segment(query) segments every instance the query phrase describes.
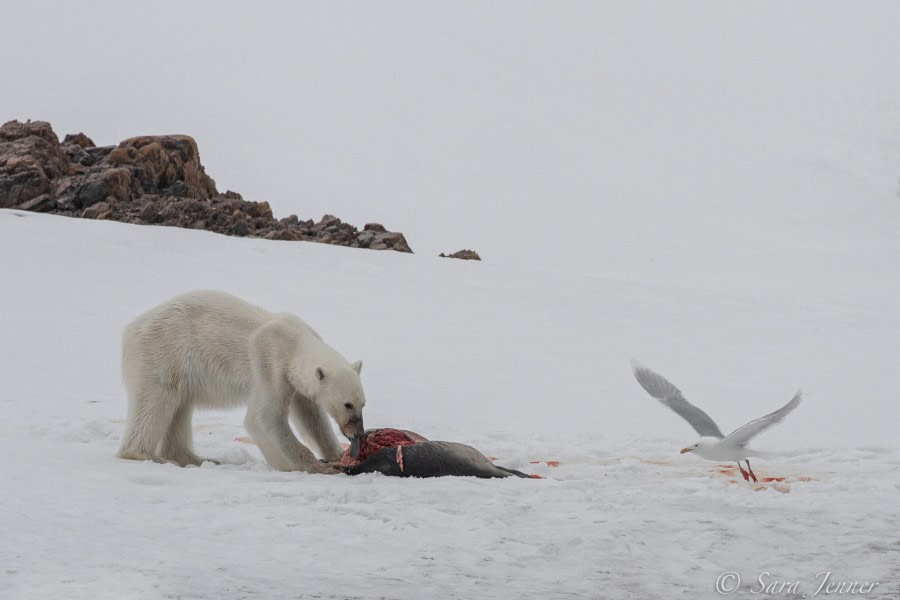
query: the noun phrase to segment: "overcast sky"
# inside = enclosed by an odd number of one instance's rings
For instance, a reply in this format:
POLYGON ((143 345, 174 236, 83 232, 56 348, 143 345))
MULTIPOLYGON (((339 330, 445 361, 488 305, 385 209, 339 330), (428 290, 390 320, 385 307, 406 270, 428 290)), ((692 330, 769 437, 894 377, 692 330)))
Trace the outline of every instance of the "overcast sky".
POLYGON ((784 203, 807 202, 815 222, 838 219, 844 198, 850 210, 860 210, 860 193, 884 203, 896 198, 900 132, 900 4, 889 2, 724 3, 716 2, 290 2, 61 2, 7 2, 2 10, 0 119, 49 120, 59 136, 81 130, 102 146, 143 134, 185 133, 196 137, 204 164, 220 190, 236 190, 250 200, 268 200, 277 215, 316 219, 329 212, 359 226, 373 220, 405 233, 417 254, 473 248, 494 262, 562 268, 571 260, 610 261, 619 252, 646 252, 648 261, 703 252, 703 239, 728 234, 749 244, 772 224, 779 235, 778 210, 784 203), (816 194, 845 187, 824 209, 816 194), (696 217, 686 225, 679 215, 689 198, 696 217))

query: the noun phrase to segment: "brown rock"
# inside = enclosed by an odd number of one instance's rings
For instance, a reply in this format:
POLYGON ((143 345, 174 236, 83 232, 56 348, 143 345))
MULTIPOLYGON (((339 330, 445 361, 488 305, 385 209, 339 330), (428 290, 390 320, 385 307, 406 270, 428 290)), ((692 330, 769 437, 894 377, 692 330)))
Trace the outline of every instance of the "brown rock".
POLYGON ((299 224, 299 218, 295 215, 291 214, 289 217, 279 220, 280 224, 286 227, 297 227, 299 224))
POLYGON ((242 208, 244 213, 251 218, 262 218, 270 220, 274 218, 268 202, 244 202, 242 208))
POLYGON ((146 223, 152 224, 160 221, 160 215, 154 202, 149 202, 144 205, 139 214, 139 218, 146 223))
POLYGON ((461 250, 454 253, 447 255, 442 253, 438 256, 445 257, 454 258, 466 260, 481 260, 480 256, 475 252, 471 250, 461 250))
POLYGON ((130 138, 121 142, 115 150, 111 152, 104 162, 111 165, 127 166, 134 171, 134 177, 142 192, 168 194, 208 199, 218 195, 213 180, 207 176, 199 160, 199 151, 193 138, 181 135, 170 136, 145 136, 130 138))
POLYGON ((247 235, 250 230, 248 225, 246 221, 242 219, 237 220, 232 228, 231 233, 234 235, 243 237, 247 235))
POLYGON ((22 123, 11 120, 0 127, 0 208, 14 208, 39 196, 52 193, 54 180, 69 173, 69 161, 60 149, 58 140, 49 123, 39 121, 22 123))
POLYGON ((82 218, 93 219, 99 219, 104 218, 111 213, 110 205, 105 202, 98 202, 84 209, 81 215, 82 218))
POLYGON ((329 214, 325 214, 321 220, 321 224, 326 227, 333 225, 337 225, 341 223, 341 219, 329 214))
POLYGON ((72 144, 79 146, 83 149, 92 148, 96 146, 92 140, 83 133, 79 133, 77 134, 67 134, 63 141, 63 145, 72 144))
MULTIPOLYGON (((375 243, 382 243, 394 250, 403 252, 412 253, 403 234, 398 232, 387 232, 376 234, 374 238, 375 243)), ((369 246, 370 248, 374 248, 374 244, 369 246)))
POLYGON ((0 208, 14 208, 101 219, 108 218, 128 223, 153 224, 210 230, 228 235, 251 236, 282 240, 304 240, 348 246, 411 252, 404 236, 377 223, 368 223, 362 231, 332 215, 324 215, 320 221, 301 220, 295 215, 277 221, 268 202, 245 201, 241 195, 230 190, 220 195, 200 162, 197 144, 193 138, 181 135, 132 137, 115 146, 96 147, 93 141, 83 133, 67 135, 61 144, 48 123, 11 121, 0 127, 0 208))
POLYGON ((47 212, 55 208, 56 204, 49 194, 43 194, 24 203, 17 207, 22 210, 37 212, 47 212))
POLYGON ((89 173, 74 192, 74 208, 85 208, 99 202, 107 202, 111 204, 130 199, 130 188, 132 171, 126 168, 115 168, 89 173))

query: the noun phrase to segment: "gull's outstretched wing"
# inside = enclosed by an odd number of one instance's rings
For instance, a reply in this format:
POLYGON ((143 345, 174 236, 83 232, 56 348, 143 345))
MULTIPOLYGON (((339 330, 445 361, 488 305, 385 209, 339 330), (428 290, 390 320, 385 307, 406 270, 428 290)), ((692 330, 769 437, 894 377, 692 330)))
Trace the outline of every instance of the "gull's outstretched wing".
POLYGON ((802 395, 802 391, 798 390, 794 397, 783 407, 769 414, 752 421, 737 429, 726 437, 723 442, 739 446, 744 446, 754 437, 765 430, 780 422, 793 410, 799 405, 802 395))
POLYGON ((677 388, 663 377, 633 359, 631 363, 633 372, 637 380, 649 394, 660 401, 682 417, 702 436, 710 436, 720 438, 724 437, 716 423, 702 410, 688 402, 677 388))

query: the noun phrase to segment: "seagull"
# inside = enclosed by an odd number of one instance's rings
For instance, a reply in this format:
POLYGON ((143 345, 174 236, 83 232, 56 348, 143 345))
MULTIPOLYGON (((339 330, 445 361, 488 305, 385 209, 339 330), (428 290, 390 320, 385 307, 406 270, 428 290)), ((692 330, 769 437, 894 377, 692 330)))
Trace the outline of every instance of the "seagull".
POLYGON ((631 364, 633 372, 638 382, 648 393, 682 417, 702 436, 697 442, 681 450, 681 454, 691 452, 705 459, 715 461, 736 461, 742 475, 746 481, 759 482, 750 466, 748 456, 765 456, 765 454, 748 448, 747 443, 760 433, 780 422, 799 405, 803 393, 799 389, 792 399, 783 407, 771 413, 747 423, 725 437, 718 426, 704 411, 688 402, 683 396, 680 390, 663 377, 637 361, 632 360, 631 364), (746 461, 747 471, 741 466, 741 460, 746 461))

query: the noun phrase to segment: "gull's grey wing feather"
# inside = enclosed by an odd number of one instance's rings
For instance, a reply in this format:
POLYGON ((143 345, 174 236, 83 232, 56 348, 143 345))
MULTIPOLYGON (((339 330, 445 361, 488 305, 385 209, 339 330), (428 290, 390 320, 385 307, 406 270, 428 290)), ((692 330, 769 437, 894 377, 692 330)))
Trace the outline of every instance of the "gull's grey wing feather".
POLYGON ((683 396, 680 390, 663 377, 637 361, 632 360, 631 363, 633 372, 637 380, 648 393, 682 417, 702 436, 710 436, 720 438, 724 437, 716 423, 702 410, 688 402, 683 396))
POLYGON ((798 390, 794 397, 783 407, 771 413, 750 422, 730 433, 723 441, 736 446, 745 446, 751 439, 767 429, 779 423, 793 410, 799 405, 802 397, 802 391, 798 390))

